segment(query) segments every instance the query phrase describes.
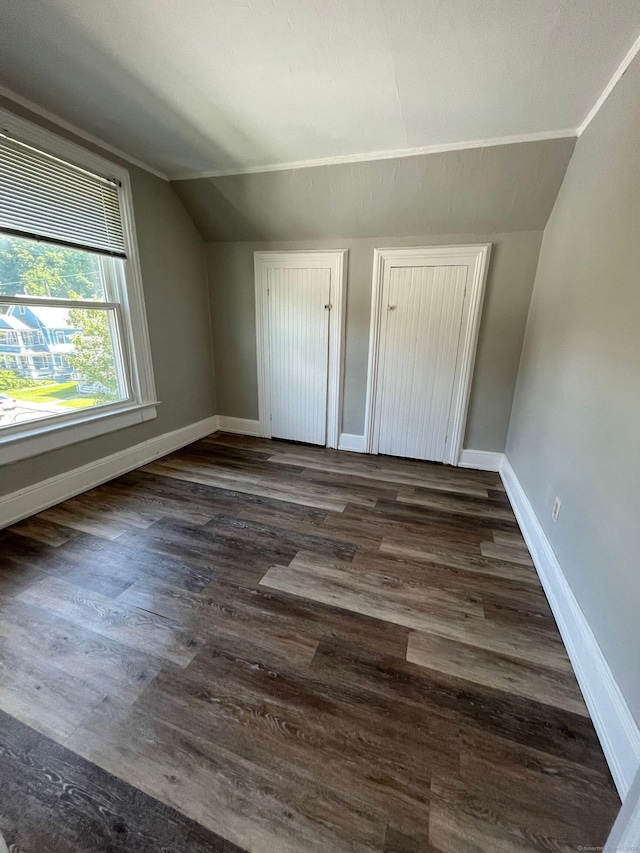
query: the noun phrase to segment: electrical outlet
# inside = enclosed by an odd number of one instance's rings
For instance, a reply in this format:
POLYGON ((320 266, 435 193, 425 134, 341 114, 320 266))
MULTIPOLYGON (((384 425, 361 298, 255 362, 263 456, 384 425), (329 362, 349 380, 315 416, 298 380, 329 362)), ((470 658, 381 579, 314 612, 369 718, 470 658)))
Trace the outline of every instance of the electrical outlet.
POLYGON ((552 512, 552 521, 557 523, 561 507, 561 502, 560 498, 556 496, 553 507, 552 512))

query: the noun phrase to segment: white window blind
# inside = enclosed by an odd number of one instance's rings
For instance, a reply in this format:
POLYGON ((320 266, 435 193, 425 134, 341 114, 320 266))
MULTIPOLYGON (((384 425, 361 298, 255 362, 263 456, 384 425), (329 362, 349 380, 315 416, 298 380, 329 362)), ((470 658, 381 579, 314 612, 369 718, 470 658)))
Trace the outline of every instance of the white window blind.
POLYGON ((126 257, 120 202, 120 186, 118 181, 91 172, 0 133, 0 232, 37 239, 117 257, 126 257))

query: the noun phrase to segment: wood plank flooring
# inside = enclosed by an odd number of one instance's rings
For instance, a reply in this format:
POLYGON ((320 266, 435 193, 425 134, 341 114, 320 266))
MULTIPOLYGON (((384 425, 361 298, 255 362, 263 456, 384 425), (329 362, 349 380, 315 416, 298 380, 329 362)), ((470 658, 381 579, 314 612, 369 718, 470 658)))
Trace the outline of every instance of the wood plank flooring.
POLYGON ((287 443, 217 433, 193 445, 0 532, 0 831, 18 848, 55 853, 91 850, 243 850, 255 853, 452 853, 472 851, 567 851, 603 845, 620 803, 553 618, 497 474, 387 457, 370 457, 287 443), (29 763, 30 750, 55 769, 46 778, 81 778, 87 798, 70 808, 63 783, 50 792, 29 763), (87 819, 86 804, 104 798, 120 817, 114 822, 87 819))

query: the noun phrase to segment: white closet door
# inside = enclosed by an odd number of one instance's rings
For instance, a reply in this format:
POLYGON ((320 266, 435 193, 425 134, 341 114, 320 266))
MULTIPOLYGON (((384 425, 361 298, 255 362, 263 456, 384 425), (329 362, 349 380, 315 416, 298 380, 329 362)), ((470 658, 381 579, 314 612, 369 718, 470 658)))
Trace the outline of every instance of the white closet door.
POLYGON ((377 449, 379 453, 436 461, 444 461, 462 323, 468 266, 391 266, 386 270, 383 281, 381 330, 376 408, 377 412, 377 449))
POLYGON ((269 269, 267 274, 269 339, 269 381, 272 437, 324 445, 326 441, 330 312, 327 308, 331 301, 331 270, 326 268, 295 268, 280 267, 269 269))

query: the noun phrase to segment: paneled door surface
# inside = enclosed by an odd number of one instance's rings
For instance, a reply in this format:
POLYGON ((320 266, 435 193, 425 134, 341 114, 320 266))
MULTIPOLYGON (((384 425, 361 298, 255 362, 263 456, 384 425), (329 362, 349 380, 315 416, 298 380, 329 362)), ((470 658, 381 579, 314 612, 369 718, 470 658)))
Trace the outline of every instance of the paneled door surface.
POLYGON ((284 266, 267 269, 268 345, 268 382, 270 397, 271 435, 278 438, 325 445, 327 432, 327 408, 329 357, 329 343, 332 289, 330 268, 293 268, 284 266))
POLYGON ((445 461, 454 390, 460 366, 459 354, 469 267, 465 265, 434 265, 396 266, 389 264, 385 269, 382 281, 379 352, 375 409, 374 450, 380 453, 434 461, 445 461))

